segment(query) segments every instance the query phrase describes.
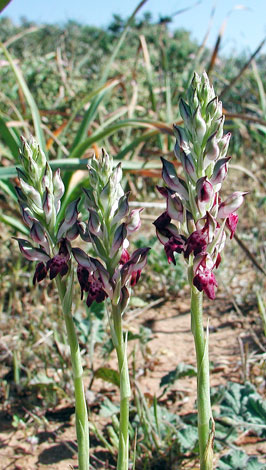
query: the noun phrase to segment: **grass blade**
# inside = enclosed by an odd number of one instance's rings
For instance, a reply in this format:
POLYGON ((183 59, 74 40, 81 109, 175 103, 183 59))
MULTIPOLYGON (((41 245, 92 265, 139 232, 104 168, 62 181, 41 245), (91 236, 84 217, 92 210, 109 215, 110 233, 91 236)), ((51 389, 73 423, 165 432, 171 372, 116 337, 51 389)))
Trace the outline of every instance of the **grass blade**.
POLYGON ((18 231, 25 235, 29 235, 29 230, 18 220, 14 217, 13 216, 9 216, 2 214, 0 214, 0 222, 1 222, 12 227, 13 228, 17 231, 18 231))
POLYGON ((156 98, 153 90, 154 88, 153 77, 152 70, 149 53, 145 37, 144 35, 140 35, 139 37, 144 59, 146 71, 147 80, 148 84, 148 88, 150 96, 150 99, 153 111, 156 112, 156 98))
MULTIPOLYGON (((69 171, 86 170, 90 159, 67 159, 60 159, 49 161, 49 164, 53 171, 59 168, 63 171, 65 170, 69 171)), ((125 171, 137 170, 145 168, 148 169, 152 169, 161 168, 161 161, 146 162, 145 160, 141 161, 123 161, 116 159, 117 164, 121 161, 122 167, 125 171)), ((20 165, 12 166, 0 167, 0 180, 5 180, 11 178, 15 178, 17 175, 17 168, 23 169, 20 165)))
POLYGON ((76 134, 74 141, 72 145, 72 149, 73 151, 77 145, 82 141, 87 134, 88 129, 91 122, 94 118, 97 112, 99 106, 101 102, 106 95, 108 91, 109 91, 115 86, 119 83, 119 80, 114 80, 101 87, 99 91, 96 95, 88 109, 85 114, 81 124, 76 134))
POLYGON ((266 94, 264 88, 263 83, 260 76, 255 60, 252 60, 251 64, 252 64, 253 73, 256 80, 259 92, 261 107, 263 115, 263 116, 266 120, 266 94))
POLYGON ((154 129, 159 129, 163 133, 174 135, 171 127, 161 122, 155 122, 147 120, 135 119, 128 119, 126 120, 122 120, 104 129, 97 132, 82 142, 74 148, 70 155, 70 158, 80 158, 84 153, 93 143, 97 142, 121 129, 128 127, 144 127, 154 129))
POLYGON ((266 41, 266 36, 261 42, 255 51, 250 57, 249 59, 244 65, 238 73, 230 82, 221 92, 219 96, 220 98, 224 97, 224 95, 228 93, 228 92, 235 84, 243 74, 249 66, 255 57, 257 55, 264 45, 266 41))
POLYGON ((101 84, 105 82, 107 80, 111 66, 115 59, 125 39, 128 32, 130 26, 135 17, 138 12, 147 1, 148 0, 142 0, 137 6, 128 20, 125 26, 124 30, 119 39, 117 45, 116 45, 112 54, 102 74, 102 76, 100 82, 101 84))
MULTIPOLYGON (((77 115, 84 106, 87 103, 98 95, 105 90, 108 89, 112 88, 119 83, 119 79, 113 79, 102 85, 91 92, 84 97, 79 103, 72 113, 67 123, 62 130, 61 134, 61 138, 66 134, 77 115)), ((58 159, 62 158, 63 152, 61 148, 58 149, 57 157, 58 159)), ((72 147, 74 147, 74 143, 73 142, 72 147)))
POLYGON ((0 47, 1 47, 16 77, 18 83, 21 88, 29 106, 31 111, 34 127, 36 137, 41 148, 45 151, 45 140, 43 132, 41 125, 41 120, 38 108, 30 91, 26 83, 21 71, 18 67, 13 60, 6 47, 0 42, 0 47))
POLYGON ((16 162, 18 159, 18 155, 19 151, 20 143, 19 139, 17 139, 15 133, 11 132, 11 130, 7 127, 6 122, 3 118, 0 117, 0 131, 1 137, 9 149, 15 160, 16 162))
POLYGON ((3 191, 3 192, 7 194, 9 198, 10 198, 16 202, 17 202, 17 195, 14 188, 13 184, 10 181, 0 180, 0 187, 3 191))

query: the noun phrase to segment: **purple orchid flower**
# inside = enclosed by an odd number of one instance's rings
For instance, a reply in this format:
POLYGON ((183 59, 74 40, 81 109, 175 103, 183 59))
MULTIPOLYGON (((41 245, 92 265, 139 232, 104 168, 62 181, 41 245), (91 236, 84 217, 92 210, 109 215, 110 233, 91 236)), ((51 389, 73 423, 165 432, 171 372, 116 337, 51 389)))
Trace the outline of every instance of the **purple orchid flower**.
POLYGON ((169 265, 171 262, 175 265, 176 265, 176 261, 174 256, 174 252, 181 254, 184 250, 185 242, 185 238, 180 235, 181 236, 171 236, 168 242, 164 244, 164 249, 166 253, 169 265))
MULTIPOLYGON (((130 281, 130 285, 133 286, 137 283, 140 277, 142 269, 144 268, 147 262, 147 255, 150 249, 148 246, 144 248, 140 248, 134 251, 129 259, 122 265, 121 270, 121 285, 124 286, 130 281)), ((125 257, 125 251, 124 254, 124 260, 128 255, 127 253, 125 257)), ((121 258, 120 261, 121 263, 121 258)))
POLYGON ((226 220, 226 226, 229 228, 230 232, 230 239, 232 239, 235 233, 238 222, 238 215, 235 213, 231 213, 226 220))
POLYGON ((78 264, 77 273, 78 280, 81 288, 81 300, 83 297, 83 293, 84 291, 88 293, 86 304, 90 306, 94 300, 98 303, 100 303, 108 297, 113 298, 113 289, 109 279, 109 275, 107 271, 101 263, 96 259, 88 256, 84 251, 79 248, 72 248, 72 253, 78 264))
POLYGON ((78 279, 81 289, 81 299, 83 299, 83 295, 84 291, 88 293, 86 303, 88 307, 95 301, 99 303, 103 302, 107 296, 107 294, 104 288, 103 282, 101 280, 97 275, 96 271, 92 272, 88 268, 78 265, 77 271, 77 275, 78 279))
POLYGON ((153 222, 154 226, 155 224, 157 236, 159 240, 164 246, 168 261, 170 263, 176 264, 175 258, 174 256, 174 252, 178 253, 182 253, 184 250, 186 238, 178 233, 174 225, 170 223, 171 219, 167 211, 166 211, 153 222))
POLYGON ((45 263, 41 262, 37 264, 34 275, 33 280, 33 285, 36 285, 36 281, 38 283, 42 281, 42 280, 46 278, 47 272, 47 267, 45 263))
POLYGON ((69 268, 68 264, 70 257, 70 248, 68 243, 66 239, 62 239, 59 244, 59 251, 57 255, 56 255, 51 259, 47 262, 47 268, 50 272, 50 280, 54 279, 59 273, 62 277, 67 274, 69 268))
POLYGON ((194 274, 193 281, 193 285, 200 291, 204 291, 208 297, 213 300, 215 297, 215 288, 218 284, 212 269, 217 268, 220 262, 220 255, 217 256, 217 259, 214 265, 212 259, 209 254, 205 253, 201 253, 196 256, 194 260, 193 267, 194 274))
POLYGON ((214 273, 210 270, 207 269, 199 271, 193 279, 193 284, 200 292, 204 291, 208 297, 208 298, 212 300, 215 299, 215 289, 218 285, 214 273))
POLYGON ((195 257, 198 253, 200 253, 205 251, 207 246, 206 235, 206 231, 205 233, 203 229, 201 230, 197 230, 192 233, 188 238, 186 242, 186 248, 184 254, 185 258, 188 258, 193 251, 195 257))

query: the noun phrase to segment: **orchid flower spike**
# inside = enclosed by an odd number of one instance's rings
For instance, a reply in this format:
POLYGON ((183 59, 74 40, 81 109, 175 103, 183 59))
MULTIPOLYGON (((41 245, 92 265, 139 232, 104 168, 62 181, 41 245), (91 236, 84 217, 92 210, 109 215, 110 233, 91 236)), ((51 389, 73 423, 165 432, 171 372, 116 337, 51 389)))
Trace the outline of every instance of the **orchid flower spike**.
POLYGON ((146 264, 149 248, 142 248, 130 254, 128 250, 129 243, 128 236, 139 229, 141 224, 140 215, 143 208, 129 210, 129 193, 125 193, 121 185, 122 175, 121 164, 115 165, 115 161, 103 150, 99 159, 93 157, 89 162, 88 168, 89 172, 89 181, 88 186, 84 188, 85 202, 88 212, 88 220, 80 234, 83 239, 91 243, 98 259, 97 263, 81 249, 72 249, 73 254, 78 264, 78 278, 82 293, 86 291, 88 306, 94 300, 100 302, 108 297, 113 305, 120 306, 124 311, 130 294, 130 288, 138 282, 141 271, 146 264))
POLYGON ((231 239, 234 235, 238 221, 237 211, 243 202, 246 192, 237 191, 232 194, 222 201, 220 195, 221 186, 227 175, 230 158, 226 156, 230 138, 230 133, 223 135, 224 116, 222 114, 222 106, 214 92, 206 73, 201 76, 195 74, 188 90, 186 98, 180 100, 180 112, 184 122, 184 128, 174 125, 176 140, 174 151, 176 157, 181 163, 183 167, 184 180, 179 177, 173 164, 162 158, 163 167, 162 174, 165 186, 157 189, 166 198, 167 204, 166 210, 154 223, 159 241, 163 244, 169 262, 175 263, 175 253, 183 253, 186 261, 194 266, 193 275, 190 281, 199 291, 204 291, 209 298, 214 299, 217 283, 213 270, 218 267, 226 238, 226 228, 229 229, 231 239), (203 261, 199 264, 193 261, 200 255, 203 261))
POLYGON ((58 168, 53 174, 45 155, 33 137, 27 142, 22 136, 22 149, 20 152, 21 168, 17 168, 19 181, 19 186, 16 187, 17 196, 24 222, 30 228, 30 236, 34 244, 33 246, 29 241, 21 239, 17 239, 21 253, 30 261, 38 261, 33 279, 34 284, 42 281, 48 274, 52 281, 58 274, 62 277, 70 273, 71 257, 71 241, 78 237, 81 230, 81 225, 78 209, 79 199, 70 203, 67 207, 65 212, 65 216, 59 225, 58 222, 62 196, 64 195, 64 185, 58 168))

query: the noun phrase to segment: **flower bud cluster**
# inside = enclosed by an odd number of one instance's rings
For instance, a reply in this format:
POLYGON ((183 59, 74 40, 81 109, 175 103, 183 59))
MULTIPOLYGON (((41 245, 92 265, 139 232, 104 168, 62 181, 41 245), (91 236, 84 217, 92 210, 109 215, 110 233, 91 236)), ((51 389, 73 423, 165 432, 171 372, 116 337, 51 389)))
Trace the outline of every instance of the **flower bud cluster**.
POLYGON ((89 213, 88 222, 83 225, 83 231, 79 231, 83 240, 91 242, 98 259, 90 257, 82 250, 78 248, 73 248, 72 252, 78 264, 78 277, 81 288, 82 296, 84 291, 87 293, 87 306, 91 304, 93 300, 100 303, 107 295, 111 300, 112 304, 119 307, 122 313, 128 302, 130 294, 129 287, 135 285, 139 278, 141 272, 147 261, 147 254, 150 248, 141 248, 135 251, 130 255, 127 250, 129 243, 127 237, 140 228, 140 213, 142 209, 129 210, 129 193, 125 194, 121 185, 122 175, 121 165, 114 167, 113 159, 103 150, 99 159, 93 157, 88 165, 89 171, 89 182, 88 187, 84 188, 85 200, 85 205, 89 213))
POLYGON ((22 168, 17 168, 20 185, 16 187, 16 191, 24 222, 29 228, 30 232, 30 236, 36 247, 26 240, 22 239, 17 239, 22 254, 30 261, 38 261, 33 280, 34 284, 43 280, 49 272, 50 280, 59 275, 64 276, 69 272, 71 255, 71 241, 78 236, 82 226, 78 219, 78 211, 77 207, 79 201, 75 201, 69 204, 66 210, 65 217, 59 226, 58 216, 61 205, 61 199, 64 193, 64 185, 60 175, 59 169, 53 173, 43 151, 40 148, 36 141, 32 137, 29 143, 22 137, 22 150, 20 153, 22 168))
POLYGON ((43 222, 44 226, 51 227, 55 224, 56 217, 60 209, 60 201, 64 193, 64 186, 60 176, 60 169, 53 175, 44 153, 40 148, 36 141, 32 138, 28 144, 24 138, 22 138, 23 147, 20 156, 22 168, 17 168, 20 186, 16 188, 24 222, 31 227, 31 221, 35 218, 43 222))
POLYGON ((173 164, 162 158, 163 167, 162 174, 166 187, 158 187, 159 192, 166 198, 167 206, 166 211, 154 222, 159 240, 164 246, 169 262, 175 263, 174 253, 182 253, 189 264, 193 266, 193 275, 190 281, 200 291, 204 291, 210 299, 215 298, 215 288, 217 284, 213 270, 218 267, 221 259, 221 252, 224 246, 226 237, 225 226, 229 228, 231 239, 234 235, 238 220, 236 211, 241 205, 246 193, 238 191, 230 195, 223 203, 218 193, 227 174, 230 157, 226 156, 230 138, 230 133, 223 135, 224 117, 222 113, 222 104, 215 95, 206 73, 200 76, 195 73, 187 93, 187 100, 180 99, 180 112, 184 122, 184 128, 174 125, 174 132, 177 140, 174 149, 175 155, 182 165, 185 177, 184 181, 179 177, 173 164))

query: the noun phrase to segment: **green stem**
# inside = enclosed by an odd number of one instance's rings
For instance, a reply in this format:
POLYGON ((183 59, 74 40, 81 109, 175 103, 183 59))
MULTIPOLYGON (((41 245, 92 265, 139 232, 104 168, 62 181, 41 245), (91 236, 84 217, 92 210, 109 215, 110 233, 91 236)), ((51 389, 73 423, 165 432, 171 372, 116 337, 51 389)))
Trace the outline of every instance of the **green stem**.
POLYGON ((208 339, 205 335, 203 325, 203 320, 202 303, 203 293, 198 291, 193 285, 191 288, 191 327, 194 338, 196 352, 197 366, 197 395, 198 417, 198 432, 200 456, 200 470, 212 470, 213 466, 213 456, 212 447, 214 434, 212 413, 211 409, 210 394, 209 366, 208 347, 208 339), (212 429, 210 431, 210 424, 212 425, 212 429))
POLYGON ((74 384, 75 396, 76 434, 77 432, 79 470, 89 470, 89 434, 87 409, 82 378, 83 372, 80 350, 74 324, 71 310, 72 308, 72 298, 73 274, 71 273, 68 280, 69 280, 68 285, 58 275, 56 279, 64 316, 70 350, 74 384))
POLYGON ((122 315, 119 306, 112 306, 112 310, 113 328, 112 335, 117 354, 120 377, 120 422, 118 459, 117 466, 117 470, 128 470, 128 456, 129 448, 128 438, 129 416, 129 409, 130 387, 129 374, 128 370, 127 357, 126 342, 123 337, 122 324, 122 315))

